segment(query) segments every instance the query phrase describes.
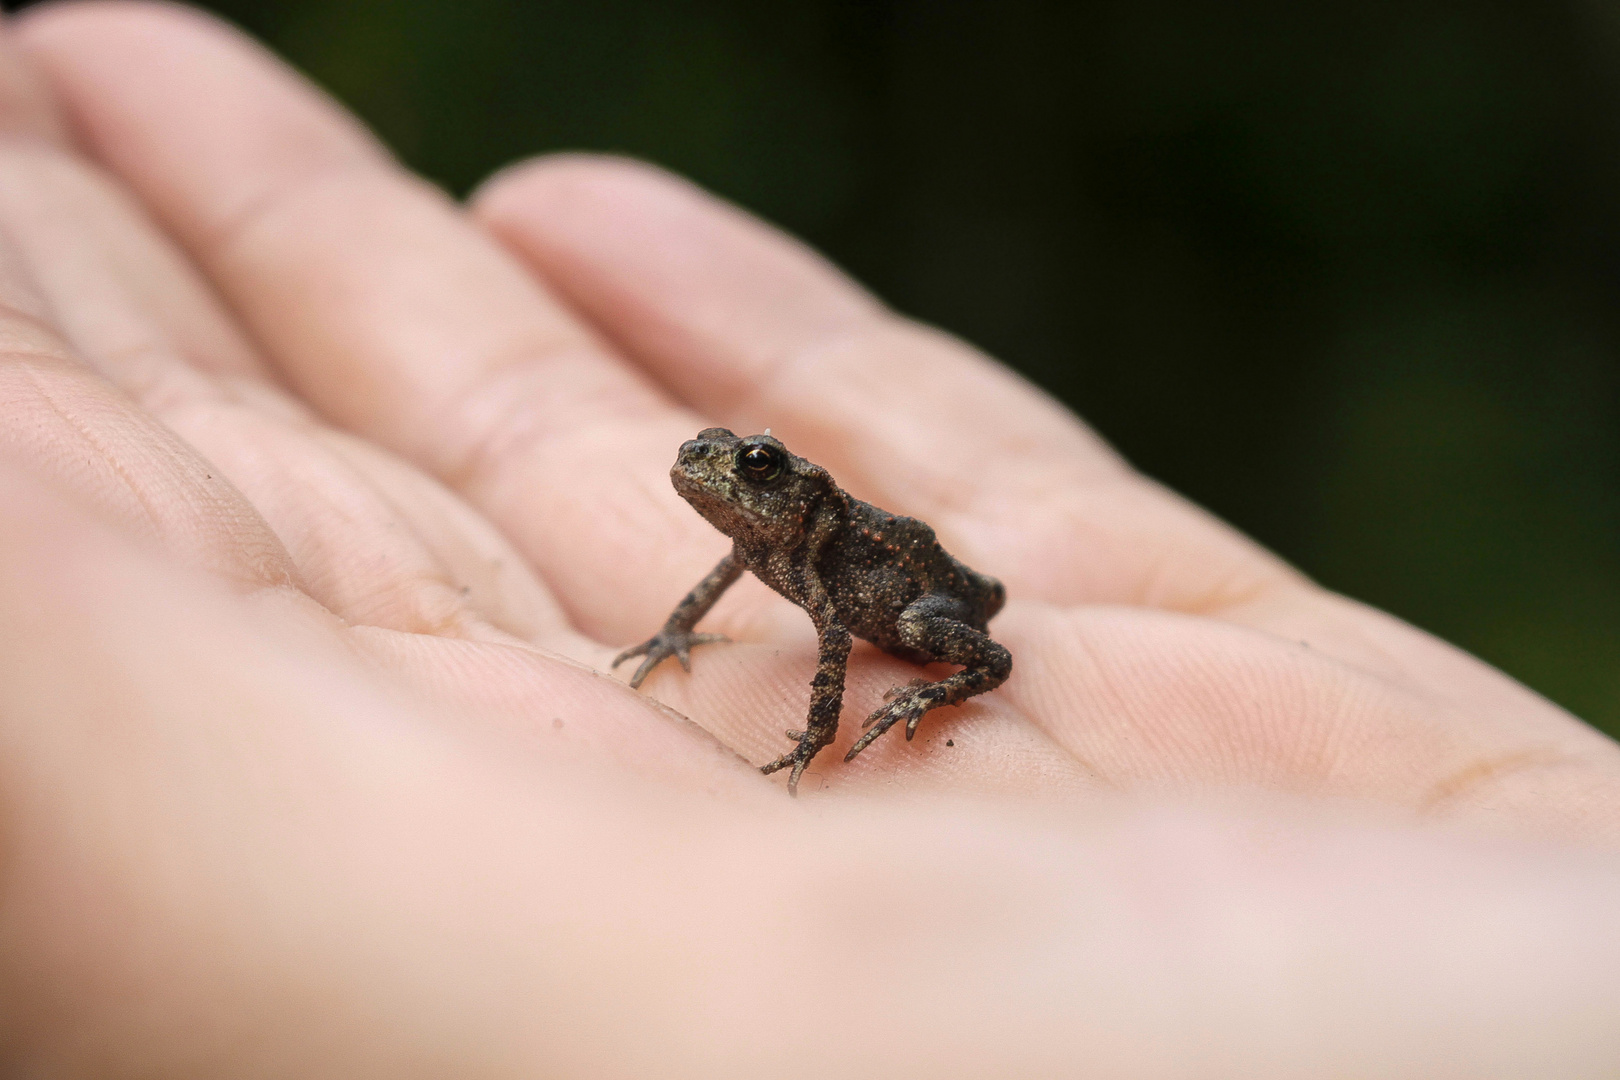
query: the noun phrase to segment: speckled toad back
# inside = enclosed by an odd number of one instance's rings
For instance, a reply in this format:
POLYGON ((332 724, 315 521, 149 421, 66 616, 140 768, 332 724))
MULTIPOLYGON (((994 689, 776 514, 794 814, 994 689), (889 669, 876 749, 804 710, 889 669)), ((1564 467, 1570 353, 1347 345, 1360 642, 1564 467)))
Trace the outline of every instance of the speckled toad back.
POLYGON ((740 438, 724 428, 709 428, 681 446, 671 476, 675 489, 708 521, 734 541, 733 550, 681 601, 657 635, 617 657, 614 667, 635 656, 646 656, 630 682, 636 688, 656 665, 673 654, 688 671, 691 646, 724 639, 721 635, 693 633, 693 628, 745 568, 809 614, 818 632, 819 658, 805 730, 786 733, 798 745, 761 769, 768 774, 788 766, 791 793, 814 754, 833 740, 838 725, 852 635, 868 640, 891 654, 916 663, 939 661, 963 665, 963 670, 933 683, 923 680, 890 691, 844 759, 849 760, 902 719, 909 741, 925 712, 991 690, 1005 681, 1012 667, 1009 651, 986 635, 987 623, 1005 604, 1002 583, 972 570, 943 550, 927 523, 883 511, 843 492, 824 469, 794 455, 769 434, 740 438))

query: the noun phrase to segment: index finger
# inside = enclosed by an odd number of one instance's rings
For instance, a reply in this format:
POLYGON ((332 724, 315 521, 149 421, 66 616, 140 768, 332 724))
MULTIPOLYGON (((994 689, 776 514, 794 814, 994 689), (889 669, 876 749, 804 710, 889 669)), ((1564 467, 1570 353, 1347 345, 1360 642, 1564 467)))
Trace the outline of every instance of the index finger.
POLYGON ((858 496, 927 519, 967 561, 1006 580, 1015 595, 1059 602, 1126 602, 1204 611, 1250 596, 1265 585, 1300 580, 1284 565, 1228 527, 1135 473, 1073 415, 1024 380, 961 341, 893 314, 804 246, 681 181, 638 163, 570 156, 532 162, 497 176, 475 199, 475 212, 561 294, 687 404, 740 430, 774 429, 795 450, 823 464, 858 496))

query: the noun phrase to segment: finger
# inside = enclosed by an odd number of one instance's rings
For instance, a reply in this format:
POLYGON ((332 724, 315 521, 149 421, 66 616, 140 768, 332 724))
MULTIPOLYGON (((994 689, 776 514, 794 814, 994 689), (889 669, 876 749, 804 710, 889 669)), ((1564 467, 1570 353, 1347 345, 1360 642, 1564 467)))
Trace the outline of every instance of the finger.
POLYGON ((216 386, 187 369, 183 357, 202 370, 238 374, 258 372, 250 349, 184 258, 152 231, 134 205, 73 152, 57 102, 26 56, 17 47, 8 21, 0 26, 0 130, 13 137, 0 146, 0 220, 8 246, 48 310, 48 319, 80 356, 148 406, 220 397, 216 386))
POLYGON ((941 333, 895 317, 804 247, 693 188, 644 165, 569 156, 545 160, 502 173, 475 199, 476 213, 567 299, 694 408, 746 432, 771 427, 796 451, 824 464, 855 494, 928 520, 967 561, 1006 580, 1015 595, 1057 601, 1118 601, 1204 610, 1296 577, 1270 556, 1210 517, 1131 473, 1105 445, 1053 401, 984 356, 941 333))
POLYGON ((204 455, 250 499, 289 548, 303 584, 319 602, 351 622, 429 633, 479 634, 486 626, 577 652, 577 644, 554 638, 565 627, 561 614, 495 532, 429 481, 364 448, 325 438, 302 410, 255 374, 258 362, 178 253, 163 242, 125 197, 88 166, 51 147, 0 146, 0 227, 39 286, 51 316, 93 366, 204 455), (415 528, 397 528, 402 517, 415 528))
POLYGON ((176 376, 155 358, 172 353, 200 370, 223 375, 263 378, 264 370, 212 292, 184 257, 153 230, 137 206, 76 154, 55 96, 14 39, 9 20, 0 25, 0 130, 12 136, 0 154, 0 213, 7 221, 12 241, 22 248, 35 280, 48 297, 66 283, 80 302, 53 308, 59 327, 78 350, 111 377, 133 391, 176 376), (49 258, 29 258, 31 252, 49 252, 49 258))
POLYGON ((701 425, 619 361, 443 196, 401 173, 353 123, 289 72, 233 33, 177 9, 132 5, 49 9, 27 19, 23 34, 91 148, 133 186, 215 280, 295 389, 340 423, 407 455, 462 490, 519 544, 584 627, 620 641, 661 617, 669 596, 690 584, 721 544, 669 490, 666 474, 674 448, 701 425), (622 579, 625 565, 638 565, 638 586, 631 595, 599 584, 622 579))
POLYGON ((0 223, 50 305, 52 321, 98 371, 151 408, 205 401, 252 400, 297 416, 289 401, 277 400, 251 347, 178 251, 162 240, 135 205, 92 167, 58 147, 32 143, 0 146, 0 223))

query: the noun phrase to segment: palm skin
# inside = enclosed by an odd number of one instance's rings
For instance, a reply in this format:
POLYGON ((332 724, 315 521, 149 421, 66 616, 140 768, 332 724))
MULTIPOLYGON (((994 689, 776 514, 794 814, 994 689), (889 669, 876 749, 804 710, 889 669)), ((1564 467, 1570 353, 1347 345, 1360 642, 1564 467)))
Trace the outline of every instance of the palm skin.
MULTIPOLYGON (((1228 528, 1131 471, 1070 414, 971 348, 893 315, 785 237, 643 165, 583 158, 544 159, 501 174, 464 211, 398 170, 355 124, 246 42, 175 8, 93 3, 42 10, 12 32, 0 113, 14 136, 0 152, 5 450, 3 716, 7 886, 0 937, 21 944, 0 969, 8 1065, 45 1074, 580 1075, 1031 1075, 1083 1061, 1105 1075, 1185 1075, 1218 1044, 1238 1063, 1264 1057, 1263 1009, 1229 1015, 1220 966, 1164 957, 1157 945, 1177 914, 1204 912, 1211 880, 1264 896, 1251 839, 1288 833, 1325 877, 1409 889, 1399 922, 1380 921, 1330 888, 1304 892, 1298 908, 1366 940, 1342 964, 1475 1034, 1480 1055, 1519 1036, 1462 997, 1514 957, 1471 941, 1409 981, 1401 965, 1466 900, 1546 912, 1539 949, 1566 962, 1571 1001, 1600 999, 1614 966, 1582 914, 1617 887, 1610 856, 1492 855, 1432 881, 1430 841, 1311 822, 1317 814, 1453 820, 1529 838, 1608 844, 1620 833, 1620 750, 1489 667, 1391 618, 1325 592, 1228 528), (665 664, 646 680, 653 702, 605 673, 728 546, 668 488, 667 463, 679 442, 714 424, 776 432, 858 497, 929 522, 952 553, 1008 585, 995 633, 1017 660, 1011 681, 843 764, 853 724, 805 775, 810 812, 753 770, 802 719, 816 644, 799 610, 745 578, 704 623, 734 643, 709 646, 691 675, 665 664), (853 993, 907 1006, 895 1028, 825 1041, 781 1033, 832 1026, 853 993), (1173 1030, 1209 1033, 1144 1065, 1166 1033, 1138 1004, 1181 994, 1189 1004, 1173 1030), (1181 881, 1147 906, 1121 859, 1181 881), (1258 797, 1234 819, 1160 805, 1258 797), (1188 838, 1223 855, 1211 877, 1185 869, 1188 838), (876 904, 906 925, 837 924, 876 904)), ((1426 1047, 1423 1032, 1364 1023, 1388 1002, 1303 992, 1302 1076, 1323 1046, 1426 1047)), ((863 715, 916 669, 859 645, 851 661, 845 712, 863 715)), ((1537 1014, 1507 985, 1502 1010, 1527 1017, 1526 1055, 1587 1013, 1537 1014)), ((1317 985, 1280 965, 1261 990, 1317 985)))

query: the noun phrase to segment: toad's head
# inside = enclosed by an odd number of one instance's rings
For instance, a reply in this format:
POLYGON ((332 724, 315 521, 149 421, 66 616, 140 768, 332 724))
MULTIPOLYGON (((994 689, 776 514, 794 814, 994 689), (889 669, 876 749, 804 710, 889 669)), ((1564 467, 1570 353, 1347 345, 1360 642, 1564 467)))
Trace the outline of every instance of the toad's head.
POLYGON ((709 428, 681 445, 670 476, 676 491, 721 532, 745 544, 789 549, 803 538, 815 508, 834 486, 825 470, 789 452, 781 442, 768 434, 740 437, 725 428, 709 428))

